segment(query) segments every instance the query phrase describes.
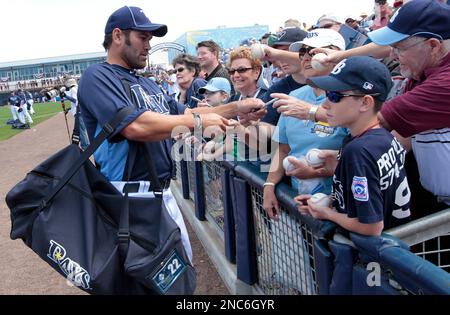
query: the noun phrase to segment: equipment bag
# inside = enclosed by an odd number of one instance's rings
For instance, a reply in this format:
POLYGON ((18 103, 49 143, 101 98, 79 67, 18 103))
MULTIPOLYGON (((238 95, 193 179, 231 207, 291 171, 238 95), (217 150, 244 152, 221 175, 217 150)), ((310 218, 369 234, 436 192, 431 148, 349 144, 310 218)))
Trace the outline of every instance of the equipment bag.
MULTIPOLYGON (((136 109, 128 107, 119 112, 115 118, 103 127, 102 131, 85 151, 79 150, 76 132, 72 138, 72 144, 63 149, 36 167, 20 182, 10 190, 6 197, 6 202, 11 211, 11 239, 20 238, 53 268, 79 288, 91 294, 193 294, 196 284, 195 271, 188 258, 182 244, 180 230, 165 208, 159 183, 153 168, 149 170, 152 183, 157 183, 154 193, 155 198, 141 198, 124 196, 105 178, 88 159, 104 140, 110 135, 123 119, 136 109)), ((133 161, 128 161, 128 175, 132 167, 133 161)), ((146 153, 147 164, 153 164, 146 153)))

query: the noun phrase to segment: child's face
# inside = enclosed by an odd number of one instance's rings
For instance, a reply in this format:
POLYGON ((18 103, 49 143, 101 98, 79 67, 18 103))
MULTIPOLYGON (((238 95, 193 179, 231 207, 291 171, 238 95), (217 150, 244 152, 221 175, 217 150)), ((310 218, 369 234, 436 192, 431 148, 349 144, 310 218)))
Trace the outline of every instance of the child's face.
POLYGON ((223 92, 219 91, 215 92, 206 91, 205 94, 205 98, 206 102, 213 106, 217 106, 222 104, 226 101, 226 97, 225 97, 223 92))
POLYGON ((326 101, 321 105, 326 111, 327 116, 329 125, 333 127, 341 126, 342 127, 351 127, 358 120, 363 97, 343 96, 344 95, 351 95, 355 93, 351 91, 337 92, 331 92, 327 91, 327 97, 326 101), (336 95, 329 95, 334 93, 336 95), (337 103, 336 101, 340 98, 340 99, 337 103))

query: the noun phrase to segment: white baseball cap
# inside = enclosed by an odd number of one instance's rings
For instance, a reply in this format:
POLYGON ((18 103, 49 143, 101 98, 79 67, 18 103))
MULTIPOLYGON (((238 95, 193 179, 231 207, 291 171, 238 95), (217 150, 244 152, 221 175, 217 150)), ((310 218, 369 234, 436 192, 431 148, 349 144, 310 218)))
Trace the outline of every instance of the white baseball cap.
POLYGON ((290 45, 289 51, 298 52, 303 45, 305 45, 316 48, 329 46, 332 45, 337 47, 341 50, 345 50, 346 46, 345 41, 341 34, 334 30, 330 29, 322 29, 318 28, 320 29, 315 29, 307 33, 306 37, 302 41, 296 42, 290 45))

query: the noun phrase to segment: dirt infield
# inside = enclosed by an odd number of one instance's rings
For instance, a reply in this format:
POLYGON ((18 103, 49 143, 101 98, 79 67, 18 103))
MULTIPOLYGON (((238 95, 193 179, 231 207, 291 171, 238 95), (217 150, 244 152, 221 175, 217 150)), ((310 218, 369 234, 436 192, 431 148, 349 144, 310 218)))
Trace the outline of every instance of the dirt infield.
MULTIPOLYGON (((13 241, 9 238, 10 228, 10 212, 5 203, 5 195, 17 182, 24 178, 25 174, 42 161, 69 143, 63 115, 60 113, 44 122, 9 139, 0 143, 0 165, 1 169, 0 182, 0 287, 0 294, 32 294, 81 295, 85 293, 78 289, 67 284, 66 280, 62 277, 19 240, 13 241)), ((198 276, 198 282, 196 294, 207 295, 225 295, 229 293, 203 248, 200 242, 193 232, 188 223, 186 222, 192 245, 195 265, 198 276)), ((74 121, 68 116, 71 129, 74 121)))

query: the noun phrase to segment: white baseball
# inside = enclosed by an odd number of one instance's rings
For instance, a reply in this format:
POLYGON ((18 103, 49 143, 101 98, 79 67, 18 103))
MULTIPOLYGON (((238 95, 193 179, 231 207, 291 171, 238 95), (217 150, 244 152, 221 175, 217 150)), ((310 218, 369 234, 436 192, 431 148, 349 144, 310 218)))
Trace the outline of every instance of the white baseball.
POLYGON ((251 45, 251 52, 254 57, 258 59, 262 59, 265 55, 264 46, 266 46, 266 45, 258 43, 254 43, 256 44, 251 45))
POLYGON ((309 165, 313 167, 317 167, 323 164, 325 159, 319 158, 318 154, 319 155, 321 151, 318 149, 312 149, 308 151, 306 155, 306 160, 309 165))
POLYGON ((330 203, 330 199, 329 196, 323 193, 317 193, 311 196, 311 202, 320 206, 326 206, 328 207, 330 203))
POLYGON ((287 159, 289 158, 298 159, 294 156, 286 156, 288 157, 284 158, 283 163, 283 167, 287 173, 288 172, 289 172, 295 169, 295 165, 294 165, 287 159))
POLYGON ((314 55, 311 60, 311 67, 317 70, 324 70, 325 68, 324 63, 325 65, 325 58, 328 56, 324 53, 318 53, 314 55))

